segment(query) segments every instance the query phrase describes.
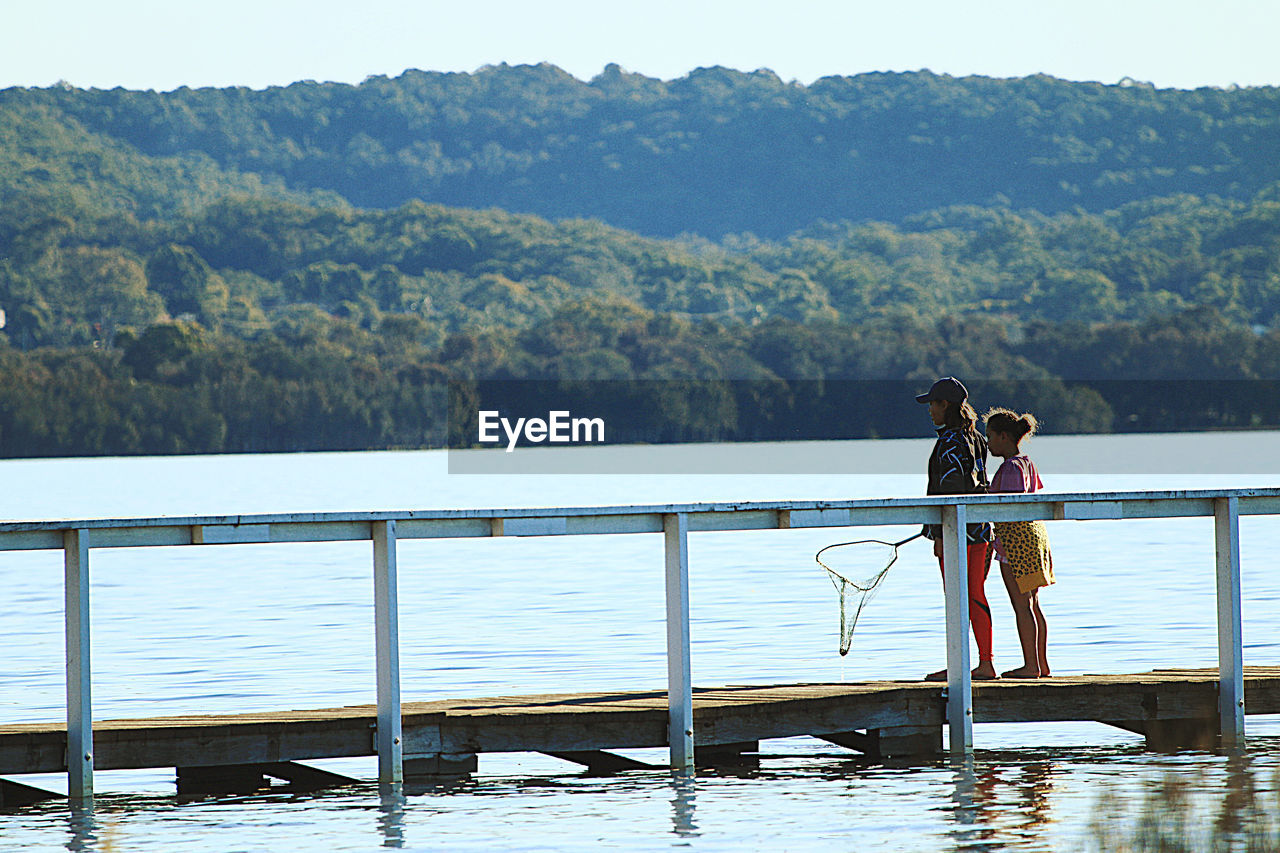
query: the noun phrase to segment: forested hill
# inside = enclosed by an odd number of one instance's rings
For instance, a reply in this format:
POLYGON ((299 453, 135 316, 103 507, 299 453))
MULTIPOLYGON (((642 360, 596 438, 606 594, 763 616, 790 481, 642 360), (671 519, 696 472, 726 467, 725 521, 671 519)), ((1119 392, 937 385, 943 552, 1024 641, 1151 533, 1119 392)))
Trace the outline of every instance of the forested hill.
POLYGON ((374 76, 358 86, 308 82, 273 89, 182 89, 166 93, 69 88, 0 91, 0 201, 75 182, 87 199, 147 218, 189 211, 227 195, 279 196, 312 203, 391 209, 415 199, 452 206, 526 212, 550 218, 587 217, 649 235, 698 234, 712 239, 741 231, 776 239, 820 221, 898 221, 925 210, 971 204, 1045 213, 1112 210, 1132 201, 1180 193, 1246 200, 1280 179, 1280 88, 1163 90, 1144 84, 1108 85, 1069 82, 1041 76, 1020 79, 954 78, 925 72, 824 78, 808 86, 784 82, 772 73, 706 68, 669 82, 610 68, 586 83, 550 65, 510 67, 503 65, 464 75, 411 71, 393 79, 374 76))
POLYGON ((431 446, 468 431, 446 422, 445 391, 472 382, 595 387, 628 441, 673 441, 920 435, 913 395, 939 374, 961 374, 981 401, 1032 409, 1052 432, 1277 427, 1280 410, 1280 89, 1169 91, 1144 86, 882 74, 787 85, 771 74, 708 69, 668 83, 610 69, 588 83, 539 66, 370 79, 360 86, 305 83, 270 90, 86 91, 65 87, 0 92, 0 456, 320 450, 431 446))
POLYGON ((1105 214, 1020 215, 981 208, 952 208, 914 217, 899 226, 879 223, 818 226, 783 241, 657 241, 584 219, 554 223, 538 217, 410 203, 391 211, 339 209, 260 199, 228 200, 164 221, 96 211, 56 197, 0 207, 0 305, 8 319, 0 343, 0 456, 272 451, 437 446, 446 438, 444 385, 447 380, 598 381, 604 395, 587 408, 615 412, 630 441, 659 441, 919 435, 919 410, 910 398, 939 374, 961 374, 984 402, 1031 408, 1054 433, 1280 425, 1280 203, 1263 196, 1243 203, 1181 196, 1135 203, 1105 214))

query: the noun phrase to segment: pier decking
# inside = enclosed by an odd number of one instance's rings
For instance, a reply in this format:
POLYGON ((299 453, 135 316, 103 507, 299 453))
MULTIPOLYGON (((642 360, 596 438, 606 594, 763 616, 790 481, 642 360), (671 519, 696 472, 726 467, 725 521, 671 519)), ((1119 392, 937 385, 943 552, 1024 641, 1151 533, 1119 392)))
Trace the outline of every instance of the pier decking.
MULTIPOLYGON (((428 779, 475 770, 478 753, 541 752, 579 763, 595 772, 647 767, 610 750, 668 746, 668 698, 665 690, 654 691, 535 695, 404 703, 401 711, 406 778, 428 779)), ((271 776, 309 787, 321 787, 350 780, 290 762, 376 754, 377 707, 371 706, 214 716, 182 716, 95 722, 96 769, 176 768, 180 791, 253 790, 271 776)), ((941 754, 946 705, 943 684, 919 681, 884 681, 840 684, 797 684, 700 688, 693 690, 694 732, 700 763, 737 762, 762 740, 809 735, 880 758, 902 757, 929 758, 941 754)), ((1215 743, 1218 727, 1218 679, 1216 670, 1163 670, 1137 675, 1089 675, 978 683, 973 686, 974 722, 1038 722, 1094 720, 1144 734, 1152 748, 1208 747, 1215 743)), ((66 771, 67 727, 63 724, 0 725, 0 775, 66 771)), ((1244 675, 1247 706, 1255 714, 1280 714, 1280 667, 1248 667, 1244 675)), ((21 800, 21 792, 13 790, 8 799, 21 800)))

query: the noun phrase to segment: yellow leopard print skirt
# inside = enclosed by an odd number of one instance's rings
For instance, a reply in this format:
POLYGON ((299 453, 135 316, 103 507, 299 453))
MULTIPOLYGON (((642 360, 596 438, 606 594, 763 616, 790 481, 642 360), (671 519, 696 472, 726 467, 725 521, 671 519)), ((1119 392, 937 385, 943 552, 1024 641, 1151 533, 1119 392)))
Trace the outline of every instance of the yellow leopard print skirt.
POLYGON ((1055 583, 1050 547, 1046 528, 1041 521, 1023 521, 1019 522, 995 522, 995 534, 1000 541, 1020 591, 1024 593, 1055 583))

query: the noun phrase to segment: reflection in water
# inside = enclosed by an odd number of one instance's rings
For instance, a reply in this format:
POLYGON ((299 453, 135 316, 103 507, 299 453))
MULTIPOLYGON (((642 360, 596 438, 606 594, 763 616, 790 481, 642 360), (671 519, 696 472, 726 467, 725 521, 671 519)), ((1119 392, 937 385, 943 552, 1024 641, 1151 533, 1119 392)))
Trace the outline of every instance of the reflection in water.
POLYGON ((404 846, 404 817, 406 801, 401 784, 379 784, 380 799, 378 825, 383 837, 383 847, 400 848, 404 846))
POLYGON ((89 853, 98 849, 100 827, 96 818, 92 800, 82 805, 71 805, 67 823, 70 836, 66 844, 67 849, 73 853, 89 853))
POLYGON ((1097 849, 1157 850, 1178 853, 1202 850, 1280 851, 1280 767, 1272 767, 1269 780, 1267 772, 1253 757, 1238 754, 1230 756, 1223 767, 1189 766, 1167 771, 1161 776, 1147 776, 1144 796, 1131 808, 1112 790, 1104 790, 1099 796, 1090 830, 1097 849))
POLYGON ((1227 789, 1215 825, 1218 836, 1230 837, 1243 835, 1258 816, 1258 792, 1254 775, 1250 770, 1250 763, 1247 755, 1237 754, 1229 758, 1227 766, 1227 789))
POLYGON ((953 780, 951 818, 958 826, 948 834, 954 839, 957 848, 968 849, 991 849, 980 843, 990 838, 991 833, 987 829, 987 812, 990 804, 992 785, 991 773, 977 774, 972 756, 953 761, 953 780))
POLYGON ((1018 778, 1011 784, 1021 799, 1019 813, 1023 819, 1014 827, 1024 831, 1039 829, 1051 822, 1051 797, 1055 767, 1049 761, 1038 761, 1026 764, 1018 771, 1018 778))
POLYGON ((695 819, 695 809, 696 777, 685 774, 672 774, 671 781, 672 793, 672 816, 673 832, 679 837, 686 838, 699 836, 695 819))
POLYGON ((1009 845, 1020 845, 1032 840, 1047 841, 1045 830, 1052 821, 1050 799, 1056 770, 1050 760, 1036 760, 1020 766, 1012 766, 1006 762, 984 762, 977 764, 971 756, 954 761, 950 816, 956 827, 949 833, 958 848, 984 850, 1002 849, 1009 845))
POLYGON ((431 844, 442 849, 482 849, 499 839, 512 848, 518 838, 546 840, 584 832, 619 850, 648 850, 665 845, 801 849, 814 840, 832 849, 869 847, 967 851, 1156 850, 1172 853, 1215 850, 1254 853, 1280 850, 1280 745, 1270 741, 1253 746, 1246 757, 1193 752, 1156 756, 1134 749, 1021 750, 985 751, 966 761, 905 767, 785 753, 764 758, 763 769, 741 774, 669 775, 662 771, 596 779, 569 775, 533 781, 499 775, 463 785, 441 786, 407 797, 399 786, 362 786, 316 794, 217 798, 188 808, 172 808, 172 796, 100 797, 94 807, 73 809, 64 804, 36 806, 0 815, 0 851, 65 849, 74 853, 113 853, 183 849, 211 853, 235 849, 257 850, 410 848, 407 826, 413 814, 431 823, 431 844), (668 823, 653 824, 655 797, 669 801, 668 823))
POLYGON ((977 782, 972 755, 952 761, 954 775, 951 814, 956 823, 963 825, 971 825, 977 822, 977 782))

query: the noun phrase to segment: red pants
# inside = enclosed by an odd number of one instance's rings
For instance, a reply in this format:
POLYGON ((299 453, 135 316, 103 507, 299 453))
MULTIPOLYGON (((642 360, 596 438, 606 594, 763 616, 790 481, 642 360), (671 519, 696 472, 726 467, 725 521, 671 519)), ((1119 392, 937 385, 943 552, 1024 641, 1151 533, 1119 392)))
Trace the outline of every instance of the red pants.
MULTIPOLYGON (((993 660, 992 639, 992 618, 984 587, 987 568, 987 558, 988 542, 970 543, 967 548, 967 575, 969 598, 969 617, 979 654, 979 662, 993 660)), ((943 559, 939 557, 940 570, 943 567, 943 559)))

